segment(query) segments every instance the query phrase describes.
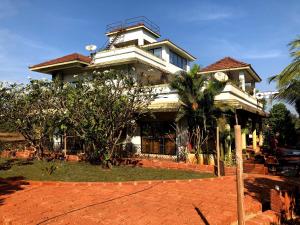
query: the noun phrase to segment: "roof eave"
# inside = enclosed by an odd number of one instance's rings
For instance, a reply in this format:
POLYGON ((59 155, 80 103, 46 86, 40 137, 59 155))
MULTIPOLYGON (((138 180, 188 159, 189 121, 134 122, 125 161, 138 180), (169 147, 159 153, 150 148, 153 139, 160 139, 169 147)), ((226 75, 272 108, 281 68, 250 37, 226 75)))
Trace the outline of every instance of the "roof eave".
POLYGON ((218 72, 231 71, 242 70, 246 69, 247 70, 251 73, 252 77, 254 77, 258 83, 259 82, 263 80, 260 77, 255 71, 250 64, 248 66, 240 67, 230 68, 215 70, 203 71, 199 71, 198 74, 206 74, 218 72))
POLYGON ((153 47, 163 45, 165 44, 169 46, 170 47, 171 47, 177 51, 178 51, 187 57, 189 60, 194 61, 196 60, 196 57, 195 57, 186 51, 175 44, 169 40, 163 40, 165 41, 160 41, 148 44, 141 46, 143 48, 153 47))
POLYGON ((57 70, 60 66, 61 68, 59 69, 67 68, 78 67, 82 67, 90 65, 91 64, 80 60, 73 60, 71 61, 65 62, 52 64, 43 66, 33 66, 29 67, 30 72, 31 71, 45 73, 51 74, 51 72, 57 70))
MULTIPOLYGON (((137 26, 126 28, 123 29, 127 31, 133 30, 137 30, 136 29, 142 28, 153 34, 155 37, 160 38, 161 36, 161 35, 153 31, 146 26, 144 25, 137 25, 137 26)), ((121 30, 114 30, 116 31, 107 32, 106 35, 109 36, 114 35, 120 31, 121 30)))

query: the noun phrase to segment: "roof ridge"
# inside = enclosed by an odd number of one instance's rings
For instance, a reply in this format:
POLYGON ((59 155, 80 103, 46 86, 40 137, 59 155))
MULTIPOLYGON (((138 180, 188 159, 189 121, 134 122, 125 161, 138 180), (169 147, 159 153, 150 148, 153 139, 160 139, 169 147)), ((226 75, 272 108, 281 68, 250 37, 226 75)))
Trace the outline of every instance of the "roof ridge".
POLYGON ((227 58, 238 63, 244 64, 247 65, 251 65, 249 63, 245 63, 245 62, 235 59, 229 56, 223 58, 223 59, 227 58))
POLYGON ((242 66, 248 66, 252 65, 241 61, 240 61, 228 56, 227 56, 207 66, 200 70, 201 71, 212 71, 221 69, 236 68, 242 66))

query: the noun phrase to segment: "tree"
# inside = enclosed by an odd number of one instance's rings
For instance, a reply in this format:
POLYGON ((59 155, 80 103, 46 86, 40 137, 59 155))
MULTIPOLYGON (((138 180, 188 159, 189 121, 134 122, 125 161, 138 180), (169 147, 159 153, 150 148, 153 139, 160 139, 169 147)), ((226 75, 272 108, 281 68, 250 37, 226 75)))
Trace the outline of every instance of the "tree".
POLYGON ((209 135, 215 133, 212 129, 217 126, 217 115, 220 114, 220 109, 214 102, 215 96, 222 92, 226 82, 220 82, 216 80, 211 76, 198 74, 199 69, 200 69, 198 65, 194 65, 188 73, 182 73, 177 76, 172 82, 170 86, 178 91, 179 98, 182 103, 177 117, 177 121, 186 118, 188 123, 188 127, 192 142, 196 151, 196 155, 199 155, 202 151, 202 145, 207 142, 209 135))
POLYGON ((45 80, 31 80, 27 85, 19 84, 0 84, 0 93, 1 97, 0 106, 1 114, 0 119, 2 123, 10 124, 16 131, 20 132, 31 146, 36 149, 39 157, 43 157, 44 143, 51 135, 53 130, 53 123, 56 113, 53 109, 53 105, 55 104, 53 97, 57 87, 53 82, 45 80))
POLYGON ((148 106, 155 97, 152 88, 146 86, 137 79, 137 75, 133 71, 127 72, 123 70, 111 70, 102 72, 94 72, 91 77, 87 75, 79 76, 74 85, 70 83, 65 83, 60 91, 60 102, 57 107, 63 109, 65 115, 60 118, 60 128, 71 130, 85 142, 87 152, 92 159, 100 159, 109 165, 116 155, 116 151, 123 143, 125 134, 129 132, 135 128, 136 121, 148 112, 148 106))
POLYGON ((294 121, 292 114, 290 112, 283 103, 278 103, 273 106, 270 111, 270 115, 266 122, 269 127, 270 127, 271 135, 276 135, 276 133, 279 134, 279 144, 284 145, 290 145, 295 144, 296 138, 295 124, 294 121))
POLYGON ((278 96, 276 97, 279 99, 283 99, 289 103, 294 104, 296 104, 296 108, 298 113, 300 114, 299 106, 300 104, 300 36, 298 36, 295 40, 289 43, 290 49, 290 54, 293 59, 291 63, 279 74, 269 78, 269 81, 276 81, 279 92, 278 96))
POLYGON ((145 86, 140 80, 133 70, 127 72, 123 70, 110 70, 102 72, 94 72, 91 74, 81 74, 74 83, 64 83, 59 80, 50 81, 40 80, 31 80, 29 84, 15 84, 9 85, 0 84, 0 109, 1 113, 0 120, 7 122, 13 126, 16 130, 22 134, 32 147, 36 148, 39 157, 43 157, 43 151, 45 147, 45 140, 52 139, 55 133, 63 133, 68 132, 74 134, 82 140, 85 144, 87 152, 90 158, 95 158, 100 159, 108 163, 112 161, 116 154, 116 150, 123 145, 125 134, 134 129, 137 120, 147 113, 149 104, 153 101, 155 95, 150 87, 145 86))

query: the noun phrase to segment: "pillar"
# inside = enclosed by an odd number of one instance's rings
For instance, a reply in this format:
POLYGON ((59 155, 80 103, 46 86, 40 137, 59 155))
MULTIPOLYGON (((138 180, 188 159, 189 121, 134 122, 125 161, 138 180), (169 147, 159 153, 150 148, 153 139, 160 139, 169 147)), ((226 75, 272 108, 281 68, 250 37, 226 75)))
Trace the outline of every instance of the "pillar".
POLYGON ((253 149, 256 153, 257 149, 257 132, 256 123, 256 119, 253 119, 252 122, 252 143, 253 149))
POLYGON ((241 135, 242 139, 242 149, 246 149, 247 145, 246 147, 246 134, 244 130, 241 135))
POLYGON ((242 149, 246 149, 247 145, 246 140, 246 135, 247 121, 248 117, 244 116, 242 116, 240 120, 241 128, 242 128, 241 133, 241 145, 242 149))
POLYGON ((239 74, 239 78, 240 86, 243 91, 245 91, 245 76, 243 71, 240 71, 239 74))
POLYGON ((262 126, 262 122, 260 119, 259 126, 259 146, 262 147, 264 142, 264 138, 262 126))

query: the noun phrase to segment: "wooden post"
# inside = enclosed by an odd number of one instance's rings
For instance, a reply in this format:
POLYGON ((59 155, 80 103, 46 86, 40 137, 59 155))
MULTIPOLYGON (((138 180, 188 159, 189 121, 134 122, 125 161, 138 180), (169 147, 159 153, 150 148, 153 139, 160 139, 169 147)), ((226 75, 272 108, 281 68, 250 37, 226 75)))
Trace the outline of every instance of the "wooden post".
POLYGON ((216 143, 217 159, 217 173, 218 177, 222 176, 220 174, 220 150, 219 135, 219 127, 217 127, 216 130, 216 143))
POLYGON ((235 138, 236 160, 236 170, 237 190, 237 201, 238 221, 238 225, 245 225, 244 205, 244 191, 243 172, 243 167, 242 150, 241 141, 242 143, 241 131, 241 127, 240 125, 236 125, 234 126, 235 138))
POLYGON ((64 157, 68 156, 67 155, 67 136, 65 131, 63 136, 64 142, 64 157))

